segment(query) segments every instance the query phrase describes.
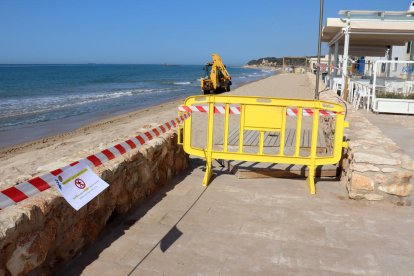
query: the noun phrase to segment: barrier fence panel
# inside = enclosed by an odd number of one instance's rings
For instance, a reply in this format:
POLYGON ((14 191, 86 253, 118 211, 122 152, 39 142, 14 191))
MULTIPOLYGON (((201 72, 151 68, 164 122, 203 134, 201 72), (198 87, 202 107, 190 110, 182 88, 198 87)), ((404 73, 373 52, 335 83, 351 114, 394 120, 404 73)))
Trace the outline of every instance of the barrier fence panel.
POLYGON ((215 159, 234 160, 254 162, 277 163, 300 165, 305 165, 309 169, 307 180, 311 195, 315 193, 314 177, 316 167, 322 165, 335 164, 341 159, 342 149, 346 144, 343 140, 344 127, 346 127, 344 107, 338 104, 321 101, 296 99, 280 99, 276 98, 211 95, 209 96, 193 96, 186 99, 184 105, 179 107, 180 114, 191 113, 182 125, 183 135, 179 137, 184 149, 188 154, 206 158, 206 172, 203 181, 203 185, 207 185, 212 175, 212 161, 215 159), (327 149, 320 125, 320 119, 329 116, 333 117, 335 130, 332 150, 327 149))

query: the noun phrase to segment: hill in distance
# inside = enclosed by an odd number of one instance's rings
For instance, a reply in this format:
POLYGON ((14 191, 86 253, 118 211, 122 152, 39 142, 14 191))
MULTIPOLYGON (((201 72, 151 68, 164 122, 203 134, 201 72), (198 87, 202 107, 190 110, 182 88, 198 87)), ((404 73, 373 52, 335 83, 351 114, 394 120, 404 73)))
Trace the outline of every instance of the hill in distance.
MULTIPOLYGON (((274 67, 283 65, 283 59, 282 57, 276 58, 278 57, 263 57, 265 58, 260 58, 255 60, 251 60, 245 65, 250 66, 272 66, 274 67)), ((303 57, 297 58, 293 58, 285 57, 285 63, 289 65, 300 66, 306 65, 305 64, 305 58, 309 58, 310 57, 303 57)))

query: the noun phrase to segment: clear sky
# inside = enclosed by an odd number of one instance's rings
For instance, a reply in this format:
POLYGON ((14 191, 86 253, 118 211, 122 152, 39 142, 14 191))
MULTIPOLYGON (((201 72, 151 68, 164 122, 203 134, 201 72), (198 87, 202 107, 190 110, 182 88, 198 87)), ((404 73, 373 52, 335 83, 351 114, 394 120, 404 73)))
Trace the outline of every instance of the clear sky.
MULTIPOLYGON (((316 55, 319 12, 319 0, 146 0, 41 0, 0 0, 0 63, 147 63, 201 64, 210 59, 211 53, 216 52, 220 54, 227 64, 243 64, 251 59, 268 56, 299 55, 316 55)), ((339 9, 393 10, 407 10, 411 1, 403 0, 325 0, 325 17, 336 17, 339 9)))

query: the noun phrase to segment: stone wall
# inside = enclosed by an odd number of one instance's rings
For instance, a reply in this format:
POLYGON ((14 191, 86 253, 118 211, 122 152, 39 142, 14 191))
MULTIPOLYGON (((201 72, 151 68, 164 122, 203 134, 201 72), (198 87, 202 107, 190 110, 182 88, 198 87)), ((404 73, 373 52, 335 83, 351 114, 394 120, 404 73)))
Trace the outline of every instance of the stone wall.
MULTIPOLYGON (((347 104, 347 116, 346 120, 350 123, 349 129, 345 129, 345 135, 349 142, 349 147, 344 150, 344 158, 342 161, 342 173, 341 180, 346 186, 350 198, 355 199, 378 200, 387 200, 399 205, 410 205, 413 187, 410 181, 412 177, 414 168, 414 163, 409 156, 390 139, 383 134, 379 128, 370 123, 368 119, 359 112, 356 112, 352 105, 347 104)), ((328 90, 320 93, 320 99, 335 102, 340 102, 337 95, 332 91, 328 90)))
POLYGON ((110 217, 115 215, 124 213, 143 201, 161 186, 162 186, 187 167, 188 158, 181 146, 177 145, 177 134, 170 132, 148 143, 138 150, 134 150, 103 165, 94 169, 98 175, 110 184, 109 188, 77 212, 66 202, 54 188, 45 191, 16 205, 0 211, 0 275, 23 275, 36 269, 47 271, 53 267, 70 259, 86 245, 96 240, 110 217))
MULTIPOLYGON (((349 197, 353 199, 364 199, 372 201, 381 200, 387 200, 399 205, 410 205, 413 187, 411 181, 413 175, 414 163, 409 156, 390 139, 383 134, 380 129, 370 123, 368 119, 360 112, 356 112, 352 105, 346 103, 347 109, 347 113, 346 120, 350 123, 350 127, 345 130, 346 139, 349 140, 349 147, 344 149, 343 158, 341 162, 342 171, 341 180, 347 188, 349 197)), ((322 118, 322 125, 327 145, 333 147, 334 127, 334 118, 330 117, 322 118)), ((320 83, 320 99, 332 102, 346 104, 337 95, 334 91, 326 89, 322 80, 320 83)), ((312 87, 315 87, 315 75, 308 72, 308 77, 312 87)))

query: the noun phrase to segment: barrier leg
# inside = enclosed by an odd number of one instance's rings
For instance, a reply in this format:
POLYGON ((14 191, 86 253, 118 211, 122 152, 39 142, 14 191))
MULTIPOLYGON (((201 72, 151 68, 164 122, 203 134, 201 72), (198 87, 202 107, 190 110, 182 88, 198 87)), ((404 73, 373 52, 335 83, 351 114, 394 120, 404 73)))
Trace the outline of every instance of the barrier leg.
POLYGON ((209 104, 208 125, 208 130, 207 145, 207 149, 205 150, 206 168, 206 172, 203 181, 203 186, 207 186, 208 185, 212 175, 212 165, 213 157, 212 159, 213 143, 213 138, 214 116, 214 112, 215 108, 214 103, 214 96, 210 96, 209 99, 209 104))
POLYGON ((206 156, 206 170, 205 175, 203 181, 203 186, 207 186, 209 184, 212 174, 212 159, 209 155, 207 158, 206 156))
POLYGON ((306 181, 307 181, 309 189, 310 194, 312 194, 312 195, 316 193, 315 190, 315 166, 308 166, 308 176, 306 181))

